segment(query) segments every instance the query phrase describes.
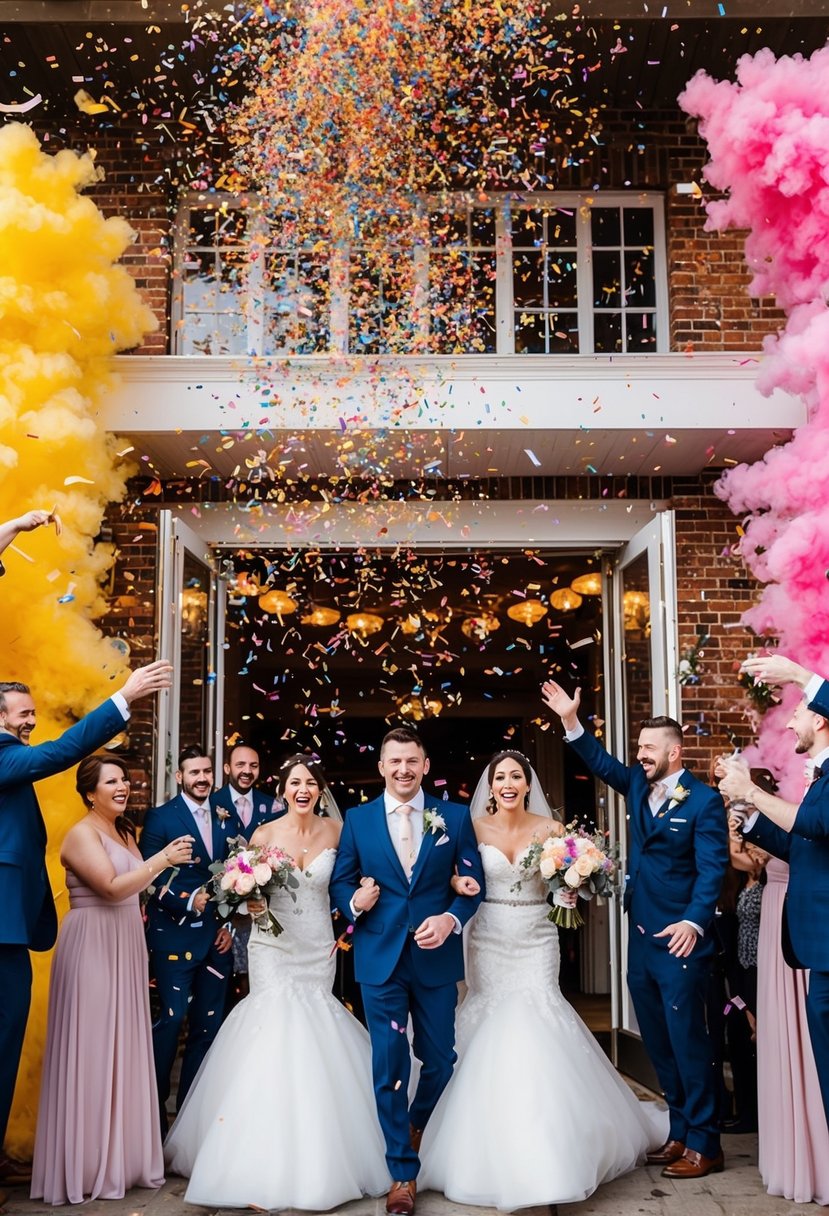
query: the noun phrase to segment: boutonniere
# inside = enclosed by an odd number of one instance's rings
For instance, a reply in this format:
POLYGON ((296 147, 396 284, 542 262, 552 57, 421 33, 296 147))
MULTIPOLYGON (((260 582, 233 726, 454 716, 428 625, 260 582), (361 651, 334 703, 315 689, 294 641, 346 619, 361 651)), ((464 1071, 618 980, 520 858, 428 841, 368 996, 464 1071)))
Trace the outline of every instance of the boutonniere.
POLYGON ((424 830, 430 832, 434 835, 440 832, 445 832, 446 828, 446 823, 444 818, 441 814, 428 810, 424 814, 424 830))
POLYGON ((218 807, 215 810, 216 815, 223 829, 225 828, 226 821, 230 819, 230 812, 224 808, 218 807))
POLYGON ((682 804, 689 797, 690 790, 678 783, 675 788, 670 800, 668 809, 672 809, 682 804))

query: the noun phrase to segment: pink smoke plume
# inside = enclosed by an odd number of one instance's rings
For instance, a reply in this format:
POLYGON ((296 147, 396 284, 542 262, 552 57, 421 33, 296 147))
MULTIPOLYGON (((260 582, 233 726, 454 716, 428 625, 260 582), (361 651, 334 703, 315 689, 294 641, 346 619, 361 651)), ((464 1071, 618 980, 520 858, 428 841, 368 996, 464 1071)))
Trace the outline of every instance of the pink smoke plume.
MULTIPOLYGON (((778 387, 804 398, 809 418, 788 443, 773 449, 752 466, 740 465, 725 473, 715 489, 735 513, 747 516, 739 549, 749 569, 765 586, 757 604, 742 618, 757 634, 777 637, 781 650, 812 669, 829 674, 829 309, 829 46, 804 59, 801 55, 776 59, 770 49, 740 59, 735 81, 715 81, 702 71, 696 74, 678 100, 688 113, 697 116, 711 156, 704 176, 725 198, 706 203, 708 230, 748 229, 744 253, 754 276, 749 290, 756 295, 773 294, 788 316, 783 332, 763 342, 767 356, 757 384, 766 395, 778 387)), ((791 736, 783 733, 791 693, 782 706, 764 715, 756 755, 782 777, 782 792, 792 798, 802 793, 802 761, 794 756, 791 736)))

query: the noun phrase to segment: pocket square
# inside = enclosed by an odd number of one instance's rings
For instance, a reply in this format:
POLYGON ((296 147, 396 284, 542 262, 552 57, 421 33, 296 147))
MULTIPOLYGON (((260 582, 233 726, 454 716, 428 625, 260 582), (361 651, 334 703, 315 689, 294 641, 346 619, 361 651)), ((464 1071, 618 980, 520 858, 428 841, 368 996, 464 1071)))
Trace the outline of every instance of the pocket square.
POLYGON ((444 833, 438 838, 434 847, 438 847, 450 841, 450 837, 444 833))
POLYGON ((672 817, 672 823, 677 824, 684 824, 688 822, 686 818, 672 817))

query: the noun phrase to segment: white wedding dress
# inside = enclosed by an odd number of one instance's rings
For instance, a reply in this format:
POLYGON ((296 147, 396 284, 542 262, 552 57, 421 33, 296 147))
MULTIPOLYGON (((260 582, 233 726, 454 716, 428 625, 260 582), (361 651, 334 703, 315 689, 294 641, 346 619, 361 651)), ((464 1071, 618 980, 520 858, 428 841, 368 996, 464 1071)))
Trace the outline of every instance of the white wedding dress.
POLYGON ((365 1029, 331 994, 335 967, 328 886, 337 850, 327 848, 300 873, 296 904, 285 890, 271 895, 270 906, 285 931, 276 938, 254 926, 249 943, 250 994, 230 1014, 209 1051, 165 1143, 165 1158, 170 1171, 190 1178, 185 1201, 210 1207, 327 1210, 362 1196, 383 1194, 390 1184, 371 1082, 370 1042, 365 1029))
POLYGON ((603 1183, 635 1167, 647 1149, 664 1143, 668 1133, 668 1114, 651 1103, 638 1102, 559 990, 559 931, 547 918, 546 889, 537 872, 528 876, 520 868, 521 853, 513 864, 496 846, 480 844, 487 896, 472 920, 468 942, 467 995, 457 1016, 458 1065, 426 1128, 422 1143, 419 1188, 437 1190, 456 1203, 498 1207, 507 1211, 531 1206, 582 1201, 603 1183))

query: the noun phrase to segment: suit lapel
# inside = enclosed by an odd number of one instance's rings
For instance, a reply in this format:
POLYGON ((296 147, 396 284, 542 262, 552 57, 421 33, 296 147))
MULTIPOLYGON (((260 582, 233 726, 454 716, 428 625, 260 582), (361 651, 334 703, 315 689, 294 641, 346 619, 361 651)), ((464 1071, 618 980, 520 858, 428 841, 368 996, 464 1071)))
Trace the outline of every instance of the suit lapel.
POLYGON ((384 798, 382 794, 374 803, 374 814, 379 821, 377 834, 389 862, 395 869, 404 883, 409 883, 402 866, 395 845, 391 837, 387 813, 386 815, 384 798))
MULTIPOLYGON (((418 854, 412 873, 410 884, 412 888, 419 878, 425 867, 428 857, 435 847, 437 834, 431 831, 426 829, 424 823, 424 829, 418 854)), ((435 811, 435 807, 424 806, 424 816, 428 810, 435 811)))

